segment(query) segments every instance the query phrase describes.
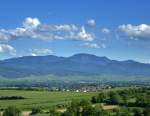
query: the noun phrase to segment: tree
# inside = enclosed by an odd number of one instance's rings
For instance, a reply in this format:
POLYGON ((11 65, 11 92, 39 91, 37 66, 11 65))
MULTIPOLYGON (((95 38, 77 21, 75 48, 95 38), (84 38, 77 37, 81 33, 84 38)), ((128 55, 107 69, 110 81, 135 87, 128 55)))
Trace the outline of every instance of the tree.
POLYGON ((99 94, 97 98, 97 102, 101 103, 105 101, 106 99, 106 94, 103 92, 99 94))
POLYGON ((122 100, 124 105, 128 105, 128 95, 127 94, 123 94, 122 96, 122 100))
POLYGON ((20 116, 21 114, 21 110, 14 106, 11 106, 7 107, 4 111, 3 116, 20 116))
POLYGON ((149 96, 145 94, 144 95, 138 96, 136 99, 136 105, 142 107, 150 106, 150 99, 149 98, 150 96, 149 96))
POLYGON ((97 97, 95 96, 94 95, 91 99, 92 104, 93 103, 97 103, 97 97))
POLYGON ((110 96, 109 100, 110 104, 118 104, 122 103, 122 99, 119 94, 115 93, 116 92, 111 92, 109 98, 110 96))
POLYGON ((73 100, 67 109, 66 112, 63 113, 63 116, 80 116, 81 109, 80 105, 80 101, 78 100, 73 100))
POLYGON ((79 105, 81 106, 79 107, 86 107, 91 105, 91 103, 87 100, 83 99, 81 100, 79 105))
POLYGON ((100 107, 93 107, 91 103, 87 100, 75 101, 75 100, 71 102, 71 103, 67 109, 62 115, 63 116, 110 116, 107 114, 109 113, 105 111, 100 107))

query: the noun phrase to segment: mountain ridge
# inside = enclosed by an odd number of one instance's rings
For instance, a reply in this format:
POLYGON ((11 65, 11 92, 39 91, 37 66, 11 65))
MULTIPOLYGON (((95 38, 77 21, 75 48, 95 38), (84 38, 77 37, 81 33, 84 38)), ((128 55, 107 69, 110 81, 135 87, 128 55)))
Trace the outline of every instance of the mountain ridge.
POLYGON ((31 75, 39 76, 40 75, 48 75, 50 74, 60 76, 76 75, 83 76, 102 75, 113 75, 120 76, 118 75, 125 76, 150 76, 150 64, 141 63, 133 60, 128 60, 122 61, 112 60, 104 56, 102 57, 90 54, 82 53, 78 54, 77 54, 67 57, 62 57, 53 55, 41 56, 27 56, 3 60, 0 61, 0 76, 8 78, 20 78, 27 77, 31 75))

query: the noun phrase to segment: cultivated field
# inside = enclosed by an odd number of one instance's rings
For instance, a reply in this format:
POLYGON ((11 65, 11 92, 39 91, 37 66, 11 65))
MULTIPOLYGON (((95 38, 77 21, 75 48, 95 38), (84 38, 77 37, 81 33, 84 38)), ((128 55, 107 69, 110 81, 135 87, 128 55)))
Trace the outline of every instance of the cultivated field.
POLYGON ((14 105, 22 109, 23 110, 29 110, 33 107, 39 107, 39 106, 44 109, 49 109, 49 107, 61 104, 63 104, 67 103, 73 99, 82 99, 82 98, 86 99, 90 99, 91 97, 92 96, 98 94, 95 92, 90 92, 86 93, 82 92, 56 92, 42 91, 38 91, 16 90, 0 90, 0 96, 21 96, 25 98, 26 99, 10 100, 0 100, 0 109, 3 109, 7 107, 7 106, 14 105))

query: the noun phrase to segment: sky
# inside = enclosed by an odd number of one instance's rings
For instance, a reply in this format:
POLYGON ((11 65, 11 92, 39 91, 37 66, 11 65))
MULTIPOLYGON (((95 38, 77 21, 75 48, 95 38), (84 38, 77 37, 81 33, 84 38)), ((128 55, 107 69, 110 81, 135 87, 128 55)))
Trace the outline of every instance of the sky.
POLYGON ((14 57, 30 56, 42 56, 46 55, 69 56, 79 53, 85 53, 94 54, 98 56, 105 56, 111 59, 120 60, 128 60, 130 59, 146 63, 150 63, 150 8, 150 0, 1 0, 0 3, 0 60, 6 59, 14 57))

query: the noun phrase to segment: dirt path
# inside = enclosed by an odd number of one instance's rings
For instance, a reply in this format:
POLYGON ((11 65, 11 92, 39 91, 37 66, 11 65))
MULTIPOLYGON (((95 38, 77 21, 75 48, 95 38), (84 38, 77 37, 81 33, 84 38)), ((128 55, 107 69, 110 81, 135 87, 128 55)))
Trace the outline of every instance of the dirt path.
POLYGON ((32 112, 30 111, 23 111, 22 114, 22 116, 30 116, 28 115, 32 112))

